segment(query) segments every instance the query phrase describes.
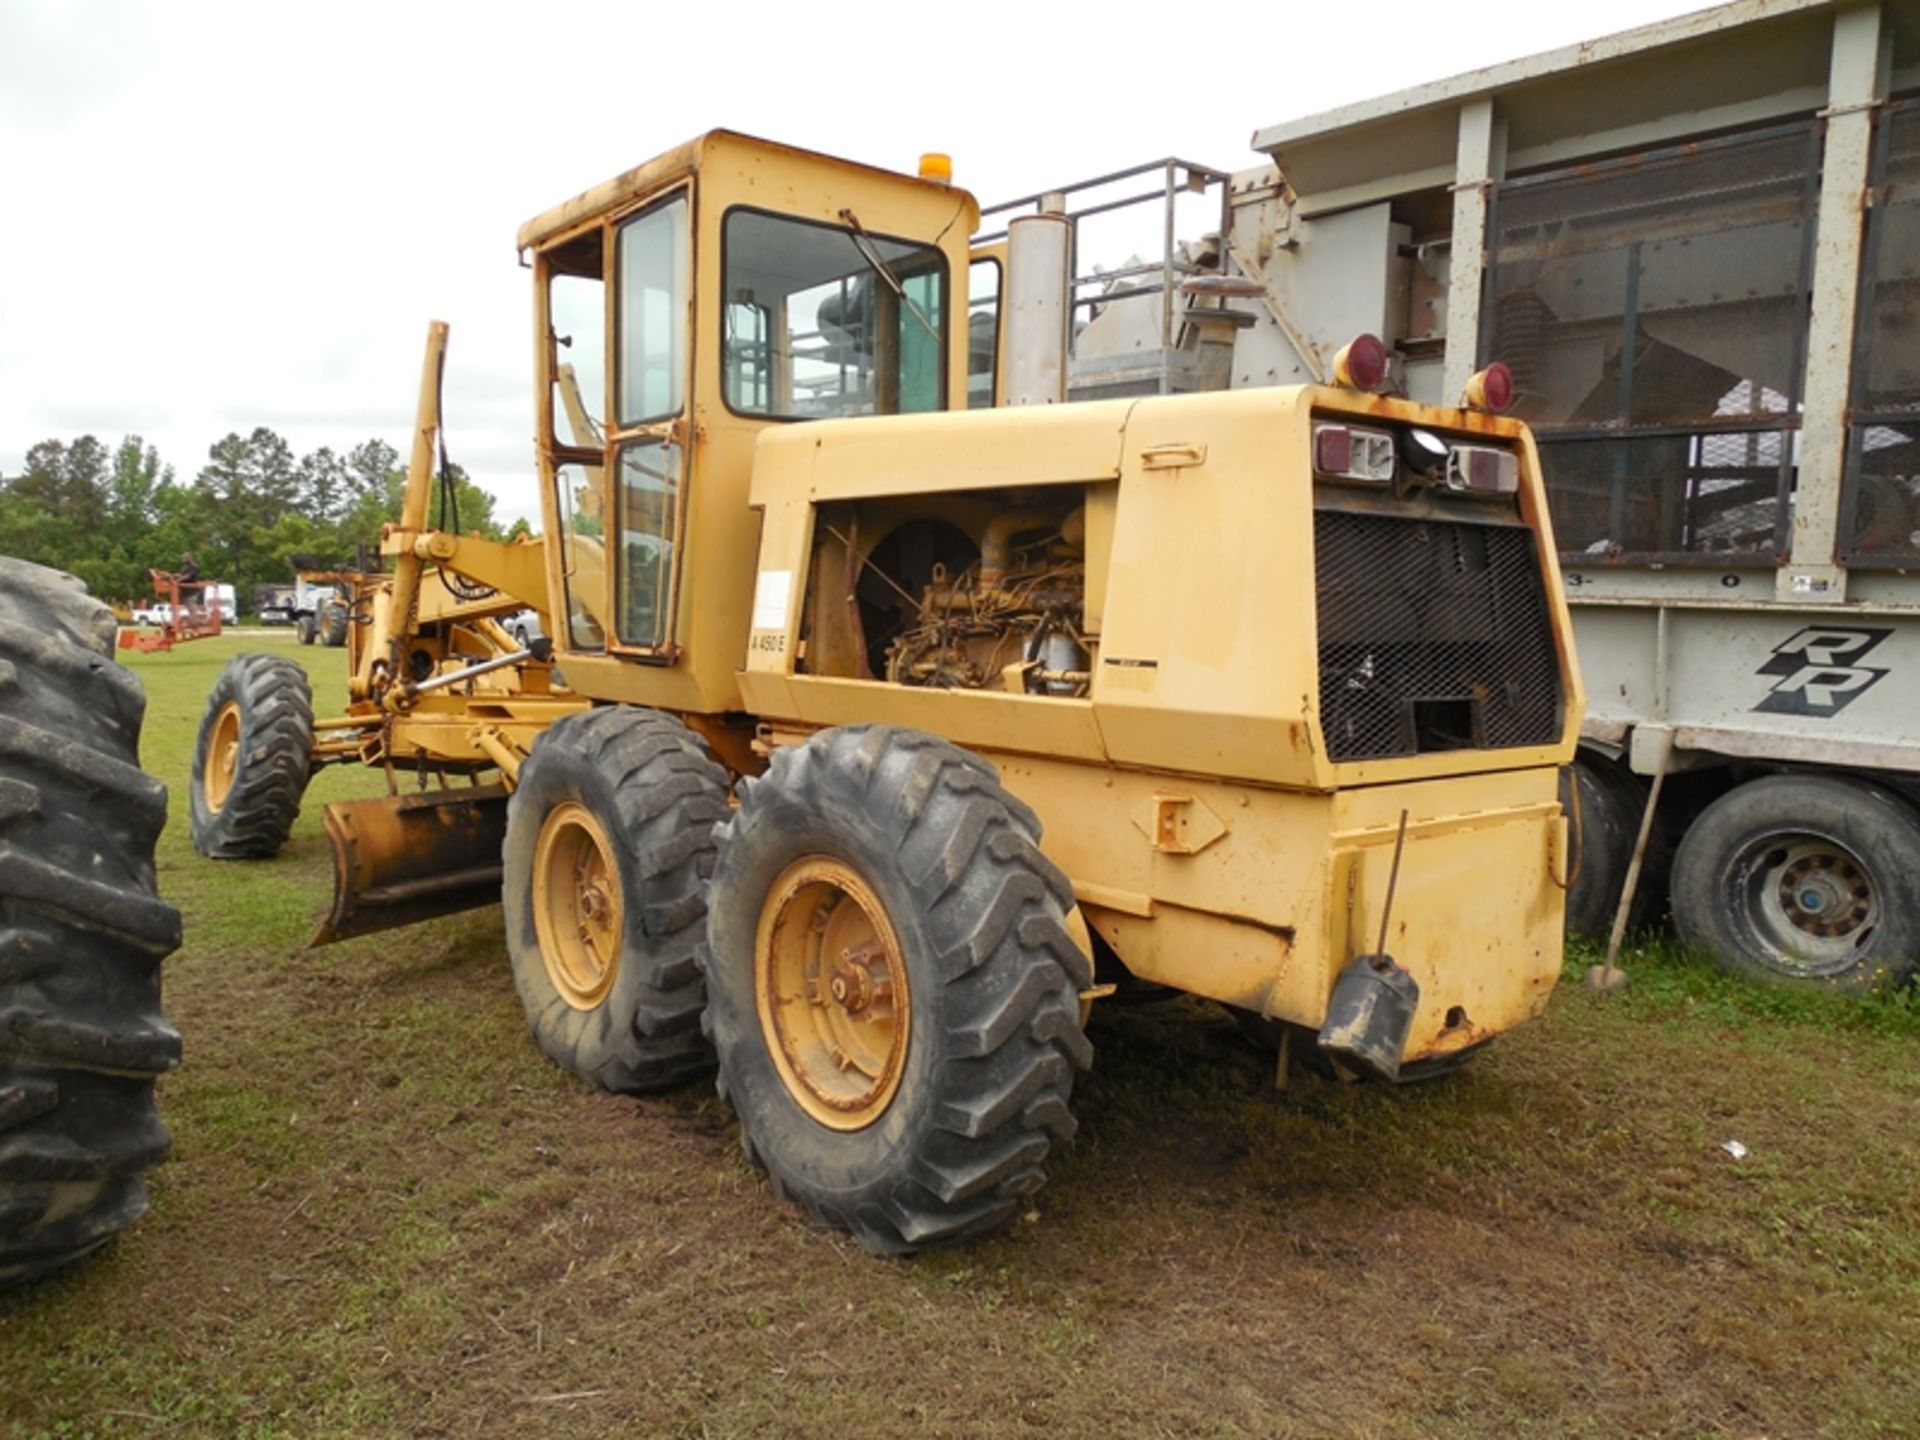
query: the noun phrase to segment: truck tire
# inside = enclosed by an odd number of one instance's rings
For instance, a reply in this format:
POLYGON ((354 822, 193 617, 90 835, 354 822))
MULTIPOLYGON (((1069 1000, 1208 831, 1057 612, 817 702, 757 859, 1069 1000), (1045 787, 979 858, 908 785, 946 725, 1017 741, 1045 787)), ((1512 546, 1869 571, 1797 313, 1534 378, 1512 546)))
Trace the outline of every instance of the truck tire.
POLYGON ((693 732, 673 716, 641 709, 610 707, 568 716, 540 735, 509 802, 503 853, 505 930, 514 979, 535 1041, 550 1058, 582 1079, 613 1092, 660 1090, 712 1072, 714 1056, 699 1027, 706 996, 697 963, 715 851, 714 826, 728 814, 726 775, 693 732))
POLYGON ((289 836, 311 773, 313 722, 310 683, 300 664, 284 656, 246 653, 231 660, 214 683, 198 733, 190 786, 190 834, 197 852, 211 859, 258 859, 276 856, 289 836))
POLYGON ((1068 879, 1040 853, 1038 818, 1002 788, 992 766, 935 737, 894 727, 852 725, 775 752, 766 776, 742 783, 739 810, 722 830, 702 960, 708 987, 707 1027, 718 1052, 720 1092, 736 1112, 747 1157, 767 1169, 776 1194, 878 1253, 905 1253, 962 1239, 1004 1224, 1043 1183, 1047 1154, 1076 1130, 1069 1103, 1076 1072, 1090 1065, 1093 1052, 1080 1027, 1079 994, 1091 981, 1090 966, 1063 924, 1074 897, 1068 879))
POLYGON ((345 645, 348 633, 349 613, 347 606, 340 602, 330 602, 321 606, 317 614, 317 629, 320 643, 329 648, 339 648, 345 645))
POLYGON ((138 742, 146 697, 138 679, 114 662, 113 615, 70 577, 22 561, 0 557, 0 1288, 23 1282, 98 1247, 148 1209, 145 1170, 165 1157, 170 1144, 154 1106, 154 1079, 178 1065, 181 1042, 160 1011, 160 962, 180 943, 179 913, 157 897, 153 854, 168 806, 165 787, 138 769, 138 742))
POLYGON ((296 638, 299 644, 309 646, 314 644, 317 636, 317 625, 314 617, 309 614, 301 614, 295 621, 296 638))
MULTIPOLYGON (((1605 762, 1582 755, 1560 773, 1560 799, 1570 824, 1578 823, 1575 851, 1579 869, 1566 893, 1566 931, 1571 934, 1603 939, 1609 935, 1633 852, 1646 795, 1639 786, 1605 762)), ((1649 909, 1645 899, 1651 890, 1645 874, 1636 890, 1636 919, 1649 909)))
POLYGON ((1781 984, 1863 993, 1896 986, 1920 971, 1920 817, 1898 797, 1861 779, 1785 773, 1751 781, 1714 800, 1690 826, 1679 846, 1672 886, 1675 920, 1683 939, 1709 953, 1731 974, 1781 984))

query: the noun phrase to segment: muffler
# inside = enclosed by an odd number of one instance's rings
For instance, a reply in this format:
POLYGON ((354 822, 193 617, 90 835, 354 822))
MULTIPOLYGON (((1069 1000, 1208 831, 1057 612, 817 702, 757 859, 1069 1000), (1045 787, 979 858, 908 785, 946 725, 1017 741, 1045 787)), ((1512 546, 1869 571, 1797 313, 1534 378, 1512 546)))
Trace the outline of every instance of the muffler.
POLYGON ((501 897, 502 851, 507 809, 507 789, 497 785, 329 804, 323 816, 332 853, 335 883, 332 907, 309 943, 313 947, 499 902, 501 897))

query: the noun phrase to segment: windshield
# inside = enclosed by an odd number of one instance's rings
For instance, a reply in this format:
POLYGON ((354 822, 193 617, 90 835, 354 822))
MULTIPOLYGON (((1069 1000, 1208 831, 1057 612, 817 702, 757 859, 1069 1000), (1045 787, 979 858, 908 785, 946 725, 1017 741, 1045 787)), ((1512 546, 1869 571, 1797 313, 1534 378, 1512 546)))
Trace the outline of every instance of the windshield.
POLYGON ((843 228, 736 208, 726 217, 722 371, 727 404, 738 413, 790 418, 921 412, 944 408, 948 278, 945 258, 937 248, 868 233, 851 214, 843 228))

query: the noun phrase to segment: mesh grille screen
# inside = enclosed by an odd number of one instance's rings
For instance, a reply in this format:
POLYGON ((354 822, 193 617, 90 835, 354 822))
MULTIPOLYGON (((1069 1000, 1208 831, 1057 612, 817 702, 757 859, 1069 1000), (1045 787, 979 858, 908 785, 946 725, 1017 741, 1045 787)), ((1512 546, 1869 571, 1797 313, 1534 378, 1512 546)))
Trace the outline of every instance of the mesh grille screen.
POLYGON ((1561 708, 1559 677, 1544 588, 1529 530, 1317 509, 1315 525, 1321 720, 1332 761, 1402 756, 1453 748, 1494 748, 1553 743, 1559 736, 1561 708))

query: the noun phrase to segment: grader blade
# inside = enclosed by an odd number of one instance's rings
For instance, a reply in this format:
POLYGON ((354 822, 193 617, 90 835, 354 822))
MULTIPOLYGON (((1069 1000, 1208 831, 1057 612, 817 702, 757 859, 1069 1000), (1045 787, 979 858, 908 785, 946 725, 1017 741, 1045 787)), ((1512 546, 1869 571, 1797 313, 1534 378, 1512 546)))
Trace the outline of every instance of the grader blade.
POLYGON ((501 894, 501 850, 505 826, 507 793, 503 786, 493 786, 329 804, 323 820, 333 855, 335 890, 332 908, 309 943, 317 946, 498 902, 501 894))

